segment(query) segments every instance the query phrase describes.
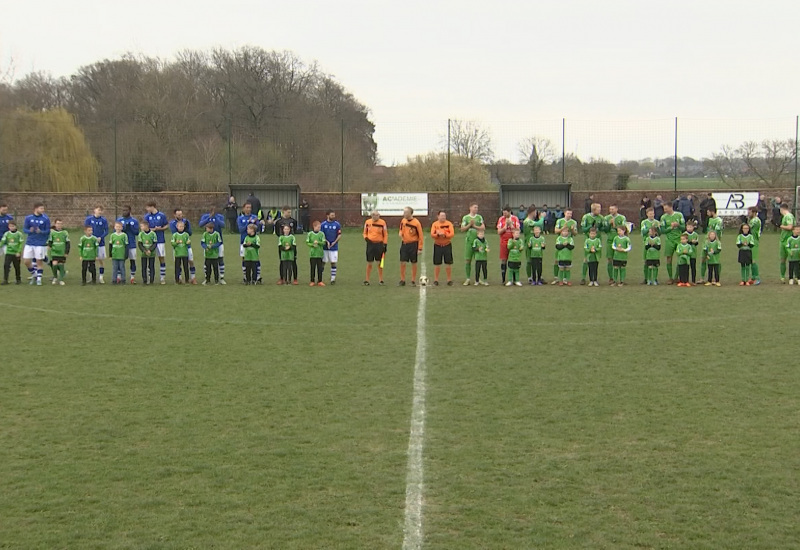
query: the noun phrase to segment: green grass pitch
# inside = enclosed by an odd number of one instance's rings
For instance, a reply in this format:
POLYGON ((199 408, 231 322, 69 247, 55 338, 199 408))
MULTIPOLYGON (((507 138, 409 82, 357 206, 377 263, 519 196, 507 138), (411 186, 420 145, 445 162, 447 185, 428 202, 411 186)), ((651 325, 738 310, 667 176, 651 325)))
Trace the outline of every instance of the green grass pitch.
MULTIPOLYGON (((419 290, 398 287, 397 236, 390 238, 385 287, 364 287, 363 243, 358 232, 347 232, 342 243, 338 284, 330 288, 308 288, 308 254, 300 250, 301 287, 277 287, 277 259, 270 245, 263 251, 265 287, 242 287, 235 237, 228 235, 228 286, 79 286, 79 263, 71 258, 66 287, 0 287, 4 331, 0 366, 0 548, 104 548, 129 549, 238 548, 400 548, 402 543, 419 290)), ((800 385, 797 309, 800 287, 778 284, 777 236, 769 233, 761 241, 762 286, 741 288, 732 231, 725 235, 721 288, 640 287, 641 249, 636 238, 626 288, 499 287, 496 237, 491 237, 490 288, 463 287, 462 236, 456 236, 456 287, 427 287, 426 327, 427 375, 423 525, 425 548, 732 548, 769 549, 799 547, 800 385)), ((424 253, 429 277, 433 275, 429 240, 424 253)))

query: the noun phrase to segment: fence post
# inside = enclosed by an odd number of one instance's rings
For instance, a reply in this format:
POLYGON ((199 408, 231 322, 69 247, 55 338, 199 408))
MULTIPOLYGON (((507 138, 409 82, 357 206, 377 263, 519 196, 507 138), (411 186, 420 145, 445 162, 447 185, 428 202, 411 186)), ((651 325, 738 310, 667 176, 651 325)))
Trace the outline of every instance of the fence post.
POLYGON ((450 212, 451 200, 450 192, 451 182, 451 119, 448 119, 447 124, 447 171, 446 175, 447 183, 447 211, 450 212))
MULTIPOLYGON (((795 159, 794 184, 796 190, 798 183, 798 144, 800 141, 800 114, 796 118, 796 125, 795 148, 795 159)), ((797 208, 797 205, 794 206, 797 208)))
POLYGON ((232 185, 232 123, 231 118, 229 115, 227 118, 227 148, 228 158, 227 160, 229 191, 230 194, 230 188, 232 185))
POLYGON ((115 220, 118 216, 118 154, 117 139, 118 131, 116 117, 113 121, 113 133, 114 155, 114 173, 113 178, 114 200, 114 204, 115 220))
POLYGON ((566 183, 566 176, 565 153, 565 118, 562 118, 562 179, 561 183, 566 183))
POLYGON ((345 153, 345 124, 344 119, 341 119, 341 132, 340 139, 341 145, 341 151, 340 178, 341 192, 340 197, 341 209, 344 216, 344 175, 345 169, 344 165, 345 153))
POLYGON ((674 140, 674 190, 677 194, 677 181, 678 173, 677 175, 678 167, 678 117, 675 117, 674 140))

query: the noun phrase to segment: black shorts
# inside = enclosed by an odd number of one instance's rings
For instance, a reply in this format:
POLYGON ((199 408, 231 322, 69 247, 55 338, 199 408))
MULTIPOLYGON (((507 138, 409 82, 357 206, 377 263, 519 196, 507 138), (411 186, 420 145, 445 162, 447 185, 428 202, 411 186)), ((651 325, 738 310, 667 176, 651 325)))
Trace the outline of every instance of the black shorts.
POLYGON ((738 253, 738 262, 743 265, 749 265, 753 263, 752 253, 752 249, 740 249, 738 253))
POLYGON ((400 247, 400 262, 406 262, 417 263, 418 259, 418 245, 415 241, 411 243, 402 243, 400 247))
POLYGON ((569 260, 558 260, 557 263, 558 267, 563 268, 567 268, 571 267, 573 261, 569 260))
POLYGON ((55 257, 51 257, 51 263, 53 262, 57 262, 60 264, 61 264, 65 263, 67 258, 66 257, 58 256, 59 257, 53 256, 55 257))
POLYGON ((384 248, 383 243, 368 242, 366 246, 366 262, 379 262, 383 254, 384 248))
POLYGON ((625 267, 627 264, 627 260, 615 260, 617 259, 613 260, 613 266, 616 267, 625 267))
POLYGON ((434 265, 440 265, 443 263, 448 264, 453 264, 452 244, 448 244, 442 246, 438 245, 434 245, 433 249, 433 261, 434 265))
POLYGON ((517 261, 518 262, 508 261, 507 263, 507 267, 510 269, 519 269, 521 266, 521 262, 517 261))
POLYGON ((659 267, 660 265, 660 260, 656 259, 650 259, 646 260, 646 266, 649 267, 659 267))

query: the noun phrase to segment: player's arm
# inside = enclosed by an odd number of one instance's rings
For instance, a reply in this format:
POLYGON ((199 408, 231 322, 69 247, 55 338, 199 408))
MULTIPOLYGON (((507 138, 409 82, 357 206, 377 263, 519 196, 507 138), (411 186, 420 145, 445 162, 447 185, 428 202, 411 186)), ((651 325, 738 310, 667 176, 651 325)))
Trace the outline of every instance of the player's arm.
POLYGON ((463 217, 460 226, 460 230, 461 232, 465 232, 469 230, 470 228, 470 223, 466 221, 466 217, 463 217))
POLYGON ((384 251, 385 251, 388 244, 388 229, 384 222, 384 223, 385 224, 381 225, 382 236, 383 234, 383 239, 382 239, 384 247, 384 251))
POLYGON ((498 220, 497 227, 497 233, 498 235, 502 235, 504 233, 506 224, 505 219, 506 218, 502 217, 498 220))
POLYGON ((438 235, 439 228, 438 225, 438 221, 435 221, 431 226, 430 231, 430 235, 435 239, 438 235))
POLYGON ((574 240, 570 237, 566 244, 566 248, 570 249, 568 250, 573 250, 575 247, 574 240))
POLYGON ((333 247, 334 246, 340 241, 342 234, 341 230, 338 230, 337 233, 336 239, 333 241, 329 243, 329 247, 333 247))
POLYGON ((424 236, 423 229, 420 222, 416 219, 415 222, 418 244, 418 251, 422 252, 424 240, 424 236))
POLYGON ((783 224, 783 220, 782 218, 782 223, 779 227, 781 230, 790 231, 793 229, 793 224, 789 223, 790 224, 783 224))

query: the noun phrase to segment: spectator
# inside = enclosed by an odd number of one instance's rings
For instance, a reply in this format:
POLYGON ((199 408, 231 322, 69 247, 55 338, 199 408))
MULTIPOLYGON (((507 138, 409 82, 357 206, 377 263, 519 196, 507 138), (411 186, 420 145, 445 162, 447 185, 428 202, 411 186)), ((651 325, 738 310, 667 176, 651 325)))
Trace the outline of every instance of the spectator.
POLYGON ((300 221, 304 232, 310 231, 310 206, 307 200, 303 198, 299 206, 300 216, 300 221))
POLYGON ((519 220, 524 220, 527 215, 527 209, 524 205, 520 204, 517 216, 519 220))
POLYGON ((592 193, 586 198, 584 202, 584 206, 585 214, 591 213, 592 208, 591 207, 591 206, 594 202, 594 194, 592 193))
POLYGON ((717 209, 716 201, 713 197, 712 193, 708 192, 706 197, 701 201, 699 205, 700 225, 702 233, 707 233, 708 227, 708 211, 711 210, 716 211, 717 209))
POLYGON ((647 218, 646 211, 652 207, 652 202, 646 195, 641 199, 640 203, 639 216, 640 222, 647 218))
POLYGON ((262 206, 260 200, 255 196, 253 192, 251 192, 245 201, 251 203, 251 209, 252 213, 256 215, 258 219, 262 219, 261 216, 261 210, 262 206))
POLYGON ((760 193, 759 199, 756 205, 757 211, 757 217, 760 219, 762 228, 766 227, 767 211, 766 195, 760 193))
POLYGON ((664 213, 664 202, 662 196, 659 194, 657 194, 653 202, 654 214, 655 219, 660 220, 664 213))
POLYGON ((560 219, 564 218, 565 217, 564 212, 561 206, 557 204, 555 208, 554 215, 554 219, 556 223, 560 219))
POLYGON ((692 200, 686 195, 682 195, 673 202, 673 208, 682 214, 685 220, 691 220, 694 213, 694 206, 692 200))
POLYGON ((782 215, 780 209, 782 204, 782 200, 780 196, 776 196, 771 200, 772 212, 772 223, 776 230, 780 227, 781 223, 782 215))
POLYGON ((229 226, 229 230, 233 233, 238 233, 237 221, 238 215, 238 206, 234 196, 230 196, 226 205, 224 208, 225 213, 225 217, 227 221, 229 226))

